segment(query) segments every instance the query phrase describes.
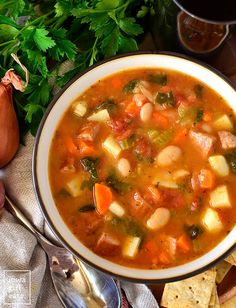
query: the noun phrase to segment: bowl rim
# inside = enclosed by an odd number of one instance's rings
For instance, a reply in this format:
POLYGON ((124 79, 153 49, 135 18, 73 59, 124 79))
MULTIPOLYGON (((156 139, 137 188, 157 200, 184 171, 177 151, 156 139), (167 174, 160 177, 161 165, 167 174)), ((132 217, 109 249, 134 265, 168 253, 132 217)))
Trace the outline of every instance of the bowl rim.
POLYGON ((236 248, 236 242, 225 252, 211 262, 191 272, 173 277, 167 278, 156 278, 144 279, 127 277, 120 274, 114 273, 88 260, 77 251, 73 249, 70 245, 61 235, 57 230, 47 211, 40 192, 37 174, 37 155, 40 137, 45 123, 49 115, 51 110, 65 90, 78 79, 90 71, 99 66, 117 59, 138 55, 164 55, 176 57, 196 63, 206 68, 217 75, 232 87, 236 92, 236 84, 222 73, 208 64, 194 58, 176 52, 162 51, 137 51, 135 52, 127 53, 109 58, 99 62, 91 66, 82 72, 73 77, 70 81, 65 84, 53 98, 49 104, 44 114, 37 131, 34 144, 32 156, 32 178, 34 193, 42 214, 52 232, 62 245, 76 257, 97 270, 119 279, 137 283, 144 283, 149 284, 158 283, 162 284, 164 283, 173 282, 185 279, 201 273, 209 269, 231 254, 236 248))

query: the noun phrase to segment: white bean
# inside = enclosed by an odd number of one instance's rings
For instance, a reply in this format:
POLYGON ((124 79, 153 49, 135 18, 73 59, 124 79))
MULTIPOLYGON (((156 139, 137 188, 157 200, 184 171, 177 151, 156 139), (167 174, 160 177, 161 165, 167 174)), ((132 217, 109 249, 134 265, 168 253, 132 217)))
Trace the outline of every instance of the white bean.
POLYGON ((158 156, 157 157, 157 164, 161 167, 165 167, 170 165, 176 162, 181 159, 182 155, 182 152, 180 148, 176 146, 172 145, 168 146, 159 152, 158 156))
POLYGON ((147 103, 143 105, 140 111, 140 117, 143 122, 147 122, 151 117, 152 115, 153 107, 151 103, 147 103))
POLYGON ((118 169, 122 176, 126 177, 127 176, 128 176, 131 170, 131 167, 129 161, 125 158, 121 158, 120 160, 119 158, 118 165, 118 169))
POLYGON ((169 222, 170 216, 170 211, 166 208, 158 208, 147 221, 147 227, 150 229, 155 230, 159 229, 163 227, 169 222))

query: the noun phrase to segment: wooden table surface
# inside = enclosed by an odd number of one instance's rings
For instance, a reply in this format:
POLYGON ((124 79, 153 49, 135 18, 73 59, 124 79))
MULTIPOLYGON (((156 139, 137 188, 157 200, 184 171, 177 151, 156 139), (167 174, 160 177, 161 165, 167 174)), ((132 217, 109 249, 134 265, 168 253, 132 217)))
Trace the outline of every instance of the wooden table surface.
MULTIPOLYGON (((236 83, 236 25, 230 27, 230 32, 228 36, 221 49, 213 57, 200 61, 206 62, 220 71, 236 83)), ((147 35, 144 40, 140 47, 141 50, 149 51, 153 51, 157 50, 156 45, 156 40, 155 33, 147 35)), ((157 284, 155 285, 153 284, 148 286, 152 291, 159 304, 160 304, 161 299, 164 287, 164 284, 157 284)), ((178 49, 174 51, 180 52, 178 49)))

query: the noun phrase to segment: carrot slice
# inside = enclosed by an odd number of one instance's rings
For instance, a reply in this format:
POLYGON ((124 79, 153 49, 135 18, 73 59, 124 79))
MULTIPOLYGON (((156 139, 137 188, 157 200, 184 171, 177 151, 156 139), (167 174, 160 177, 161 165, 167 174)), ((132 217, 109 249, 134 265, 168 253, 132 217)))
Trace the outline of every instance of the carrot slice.
POLYGON ((73 155, 74 154, 76 154, 77 150, 77 148, 73 141, 73 139, 71 137, 67 136, 64 141, 66 149, 67 149, 69 153, 73 155))
POLYGON ((169 122, 168 118, 163 115, 159 112, 154 112, 153 114, 153 118, 157 124, 159 128, 163 129, 167 129, 169 126, 169 122))
POLYGON ((208 122, 210 122, 212 119, 212 113, 208 111, 204 111, 203 116, 203 121, 208 122))
POLYGON ((211 170, 207 169, 202 169, 199 174, 198 177, 200 185, 201 188, 206 189, 210 189, 214 187, 215 181, 215 175, 211 170))
POLYGON ((182 129, 178 132, 177 133, 174 138, 173 141, 173 143, 178 144, 182 142, 186 139, 188 130, 186 129, 188 128, 184 128, 182 129))
POLYGON ((177 240, 177 247, 184 253, 186 253, 190 251, 192 247, 192 245, 191 240, 186 236, 188 235, 184 234, 180 236, 177 240))
POLYGON ((96 183, 94 187, 94 196, 97 212, 102 215, 105 215, 107 212, 110 205, 112 201, 112 193, 110 188, 103 184, 96 183))

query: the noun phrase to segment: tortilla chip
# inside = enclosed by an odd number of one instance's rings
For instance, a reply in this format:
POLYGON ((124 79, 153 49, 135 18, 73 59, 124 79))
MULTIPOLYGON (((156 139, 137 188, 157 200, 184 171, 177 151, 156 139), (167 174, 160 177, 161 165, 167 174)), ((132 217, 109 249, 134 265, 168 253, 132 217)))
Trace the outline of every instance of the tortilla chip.
POLYGON ((172 308, 208 308, 212 292, 215 285, 216 272, 214 268, 191 278, 186 279, 181 281, 166 284, 165 287, 162 298, 161 305, 165 307, 172 308))
POLYGON ((229 300, 223 304, 220 305, 220 308, 235 308, 236 306, 236 296, 233 297, 229 300))
POLYGON ((212 290, 212 293, 210 298, 209 307, 214 307, 216 299, 216 293, 215 289, 216 291, 216 286, 214 286, 212 290))
POLYGON ((230 256, 225 259, 225 261, 226 261, 231 264, 236 266, 236 251, 234 251, 230 256))
POLYGON ((217 263, 216 270, 216 282, 217 284, 221 283, 224 278, 227 274, 232 266, 231 264, 225 261, 223 261, 218 264, 217 263))
POLYGON ((215 294, 216 292, 215 299, 215 304, 216 308, 219 308, 220 306, 219 298, 217 290, 217 286, 216 285, 215 294))
POLYGON ((217 288, 216 283, 214 287, 213 286, 212 294, 210 299, 209 308, 220 308, 219 299, 217 291, 217 288))

